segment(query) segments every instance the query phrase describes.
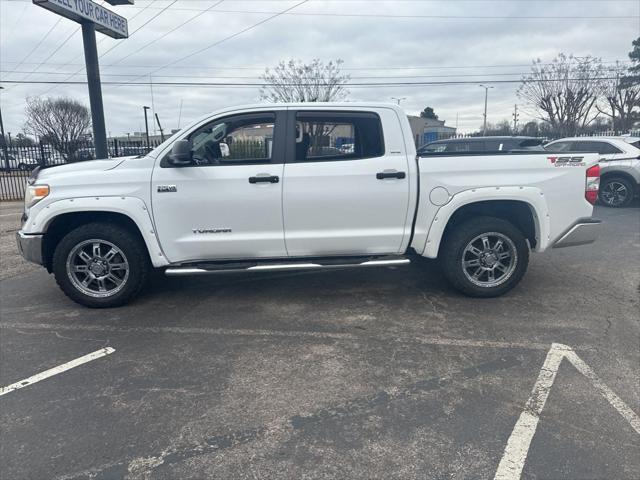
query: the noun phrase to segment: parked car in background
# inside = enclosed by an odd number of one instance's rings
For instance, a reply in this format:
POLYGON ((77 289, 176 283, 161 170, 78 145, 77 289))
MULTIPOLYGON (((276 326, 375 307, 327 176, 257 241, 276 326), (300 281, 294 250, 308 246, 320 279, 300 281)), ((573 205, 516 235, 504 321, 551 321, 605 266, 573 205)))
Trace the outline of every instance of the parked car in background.
POLYGON ((629 205, 640 189, 640 137, 623 136, 611 137, 581 137, 565 138, 551 142, 545 146, 548 151, 559 153, 597 153, 601 155, 600 161, 601 177, 599 196, 601 203, 610 207, 624 207, 629 205))
MULTIPOLYGON (((34 169, 38 164, 36 160, 27 158, 16 158, 16 156, 9 152, 8 157, 8 171, 30 171, 34 169)), ((7 171, 7 163, 5 159, 4 152, 0 151, 0 170, 7 171)))
POLYGON ((543 140, 535 137, 515 136, 487 136, 485 137, 478 137, 456 138, 434 141, 423 146, 418 149, 418 154, 457 153, 485 153, 508 152, 537 151, 544 151, 543 140))
POLYGON ((95 148, 91 147, 85 147, 79 149, 71 156, 69 160, 73 162, 81 161, 92 160, 96 158, 95 148))

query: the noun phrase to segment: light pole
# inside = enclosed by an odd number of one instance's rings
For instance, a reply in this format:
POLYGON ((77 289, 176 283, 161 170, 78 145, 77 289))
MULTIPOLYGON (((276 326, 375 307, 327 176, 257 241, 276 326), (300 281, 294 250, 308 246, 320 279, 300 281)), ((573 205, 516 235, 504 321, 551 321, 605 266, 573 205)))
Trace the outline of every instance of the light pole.
POLYGON ((150 151, 149 128, 148 127, 147 109, 148 110, 151 108, 147 106, 143 106, 145 121, 146 140, 147 146, 147 150, 150 151))
POLYGON ((488 89, 495 88, 493 87, 480 84, 479 86, 485 89, 484 111, 483 134, 483 136, 486 136, 487 120, 487 107, 488 93, 488 89))
MULTIPOLYGON (((0 110, 0 133, 2 137, 1 140, 1 145, 4 157, 5 167, 7 172, 11 171, 10 170, 9 158, 8 153, 5 135, 4 127, 2 119, 1 108, 0 110)), ((4 87, 0 86, 0 89, 4 89, 4 87)))
POLYGON ((399 97, 401 98, 395 97, 390 97, 391 99, 396 101, 399 106, 401 102, 401 101, 406 99, 406 97, 399 97))

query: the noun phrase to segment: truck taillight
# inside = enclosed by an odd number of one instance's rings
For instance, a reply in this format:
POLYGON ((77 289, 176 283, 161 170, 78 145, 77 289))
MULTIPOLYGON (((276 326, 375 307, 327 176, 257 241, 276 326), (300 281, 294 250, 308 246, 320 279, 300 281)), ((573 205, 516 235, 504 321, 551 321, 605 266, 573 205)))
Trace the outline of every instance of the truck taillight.
POLYGON ((586 174, 585 197, 587 201, 594 206, 597 200, 600 180, 600 168, 597 164, 587 169, 586 174))

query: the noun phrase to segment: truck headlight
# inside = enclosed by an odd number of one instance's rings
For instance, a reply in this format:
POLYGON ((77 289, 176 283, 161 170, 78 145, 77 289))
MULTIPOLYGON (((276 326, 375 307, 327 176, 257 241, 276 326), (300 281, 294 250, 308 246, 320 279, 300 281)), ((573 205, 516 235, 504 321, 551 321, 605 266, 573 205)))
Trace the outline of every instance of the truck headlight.
POLYGON ((48 185, 27 185, 25 192, 25 208, 27 209, 34 205, 41 200, 48 196, 50 192, 50 189, 48 185))

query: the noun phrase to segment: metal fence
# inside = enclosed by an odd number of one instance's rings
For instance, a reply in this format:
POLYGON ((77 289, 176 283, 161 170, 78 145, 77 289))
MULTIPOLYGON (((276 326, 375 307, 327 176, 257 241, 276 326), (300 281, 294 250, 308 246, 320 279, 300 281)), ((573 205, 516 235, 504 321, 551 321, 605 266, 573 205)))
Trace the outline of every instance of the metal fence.
MULTIPOLYGON (((86 161, 95 158, 95 148, 92 142, 82 143, 78 149, 74 151, 72 155, 67 157, 47 143, 41 143, 29 146, 23 146, 7 145, 7 155, 5 159, 4 149, 0 149, 0 201, 19 200, 23 198, 27 180, 33 170, 38 166, 47 166, 86 161)), ((108 155, 113 158, 144 154, 149 151, 146 142, 109 139, 108 144, 108 155)), ((160 142, 151 141, 150 148, 155 148, 160 142)))
MULTIPOLYGON (((23 198, 26 184, 32 170, 38 166, 58 165, 95 159, 95 149, 93 143, 89 142, 80 146, 70 158, 66 158, 63 154, 55 150, 51 145, 42 142, 31 146, 23 146, 7 145, 7 159, 0 148, 0 201, 19 200, 23 198)), ((110 139, 108 143, 108 149, 109 157, 119 157, 145 154, 149 150, 145 142, 110 139)), ((589 137, 624 135, 640 136, 640 131, 623 132, 610 131, 579 135, 589 137)), ((465 138, 479 135, 469 134, 459 134, 449 135, 441 134, 438 139, 457 138, 465 138)), ((264 145, 257 146, 253 145, 254 149, 258 149, 261 153, 251 152, 260 157, 264 145)), ((160 141, 150 142, 150 148, 157 146, 160 141)), ((543 137, 546 142, 556 139, 543 137)), ((238 150, 237 146, 234 150, 238 150)))

